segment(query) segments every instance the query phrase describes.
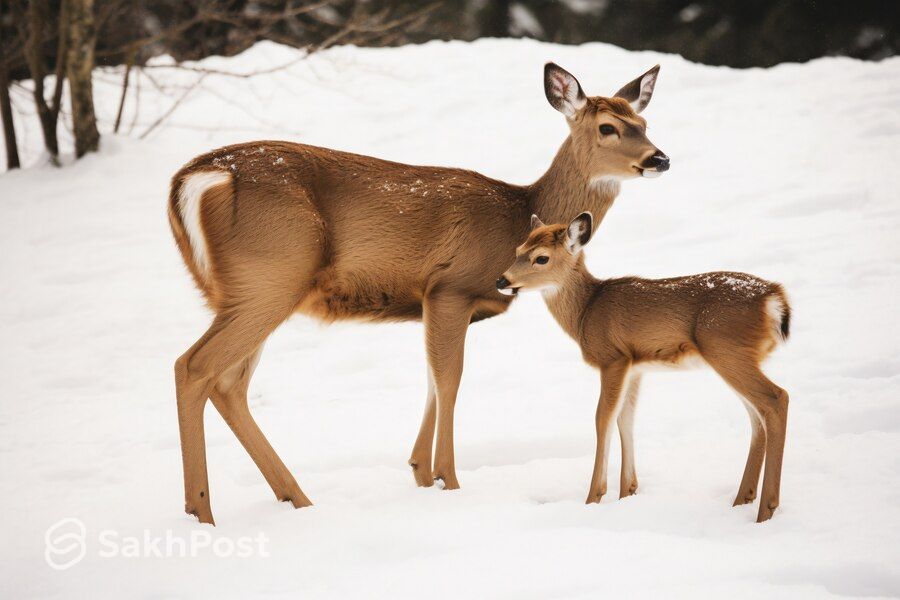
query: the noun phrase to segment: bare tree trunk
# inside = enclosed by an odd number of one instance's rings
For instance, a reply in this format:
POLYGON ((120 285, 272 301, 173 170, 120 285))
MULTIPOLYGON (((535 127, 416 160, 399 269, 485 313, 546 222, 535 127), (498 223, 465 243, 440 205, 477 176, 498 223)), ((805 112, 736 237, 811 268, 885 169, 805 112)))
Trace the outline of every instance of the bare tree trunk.
POLYGON ((59 149, 57 127, 62 89, 65 77, 65 61, 66 37, 63 25, 66 16, 68 0, 61 0, 58 27, 58 44, 55 73, 56 77, 52 104, 48 104, 44 94, 44 82, 46 75, 46 57, 44 51, 45 34, 53 24, 50 18, 51 13, 47 0, 30 0, 27 5, 27 18, 21 0, 12 0, 13 20, 18 24, 21 38, 24 44, 24 53, 34 85, 33 95, 45 145, 53 163, 58 164, 59 149))
MULTIPOLYGON (((7 39, 2 37, 3 29, 0 25, 0 121, 3 127, 7 162, 7 170, 18 168, 20 164, 9 89, 8 71, 9 67, 5 53, 10 46, 7 39)), ((4 21, 5 8, 4 3, 0 0, 0 24, 4 21)))
POLYGON ((20 167, 16 136, 9 92, 9 85, 7 67, 5 63, 0 62, 0 116, 2 116, 2 124, 4 132, 6 154, 7 160, 7 169, 9 170, 20 167))
POLYGON ((94 63, 95 32, 93 10, 93 0, 69 0, 68 15, 65 26, 69 42, 68 47, 67 73, 69 82, 76 157, 81 157, 86 153, 96 151, 99 145, 99 133, 97 129, 92 92, 92 74, 94 63))

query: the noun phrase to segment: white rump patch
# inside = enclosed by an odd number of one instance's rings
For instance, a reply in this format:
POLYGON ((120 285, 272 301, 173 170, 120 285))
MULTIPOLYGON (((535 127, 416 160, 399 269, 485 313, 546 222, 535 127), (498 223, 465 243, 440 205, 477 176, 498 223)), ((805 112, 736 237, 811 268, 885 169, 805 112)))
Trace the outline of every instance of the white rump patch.
POLYGON ((765 304, 765 311, 770 321, 770 325, 775 340, 784 342, 784 337, 781 330, 781 324, 785 311, 785 306, 783 300, 778 296, 772 296, 766 297, 765 304))
POLYGON ((190 174, 182 180, 179 195, 179 207, 183 224, 187 233, 192 251, 195 265, 204 276, 208 274, 209 266, 207 245, 201 222, 201 203, 204 193, 211 188, 231 181, 231 173, 220 171, 202 171, 190 174))

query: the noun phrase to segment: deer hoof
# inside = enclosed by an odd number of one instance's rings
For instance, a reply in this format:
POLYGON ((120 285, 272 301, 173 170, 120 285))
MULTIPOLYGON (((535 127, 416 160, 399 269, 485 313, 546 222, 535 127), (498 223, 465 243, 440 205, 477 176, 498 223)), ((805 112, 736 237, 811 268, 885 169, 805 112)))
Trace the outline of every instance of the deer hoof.
POLYGON ((199 520, 200 523, 209 524, 215 526, 215 523, 210 509, 207 507, 199 509, 193 507, 189 505, 185 505, 185 511, 186 513, 195 517, 199 520))
POLYGON ((599 504, 604 494, 597 492, 599 493, 590 493, 587 498, 585 502, 587 504, 599 504))
POLYGON ((444 490, 455 490, 460 488, 459 484, 455 476, 446 476, 439 474, 435 473, 432 480, 441 482, 441 488, 444 490))
POLYGON ((757 523, 761 523, 770 519, 771 519, 778 505, 777 501, 771 501, 767 503, 761 503, 757 519, 757 523))
POLYGON ((751 489, 743 493, 739 492, 734 501, 733 506, 738 506, 747 504, 751 503, 755 500, 756 496, 755 490, 751 489))

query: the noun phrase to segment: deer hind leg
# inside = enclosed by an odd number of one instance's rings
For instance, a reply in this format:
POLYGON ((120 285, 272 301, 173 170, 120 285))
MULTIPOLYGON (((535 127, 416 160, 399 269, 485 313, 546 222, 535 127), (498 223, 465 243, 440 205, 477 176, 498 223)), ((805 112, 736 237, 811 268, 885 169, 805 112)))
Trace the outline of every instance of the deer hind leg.
POLYGON ((201 522, 214 524, 211 508, 206 459, 203 415, 206 403, 220 377, 233 366, 249 356, 281 322, 289 316, 293 304, 277 309, 265 306, 248 306, 224 311, 217 316, 206 334, 187 352, 178 359, 175 365, 176 391, 184 473, 186 512, 197 516, 201 522))
POLYGON ((210 395, 213 404, 258 467, 279 501, 290 501, 295 508, 307 507, 312 504, 300 488, 292 475, 267 440, 250 413, 247 398, 247 393, 250 381, 262 352, 261 346, 255 352, 225 372, 216 383, 210 395))
POLYGON ((201 348, 224 324, 224 319, 217 318, 203 336, 175 362, 175 374, 178 420, 182 452, 185 495, 185 512, 197 516, 201 523, 214 524, 210 503, 206 460, 204 422, 204 410, 212 385, 208 377, 191 373, 188 368, 189 359, 197 349, 201 348))
POLYGON ((740 486, 732 506, 737 506, 752 503, 756 497, 761 472, 765 456, 766 442, 766 434, 763 422, 754 405, 741 396, 749 417, 751 428, 751 438, 748 456, 740 486))
POLYGON ((423 319, 425 327, 426 349, 430 372, 434 380, 436 393, 437 433, 433 472, 433 479, 443 481, 444 489, 458 489, 459 485, 456 474, 453 435, 453 424, 455 403, 463 367, 465 337, 472 311, 471 303, 463 298, 452 296, 433 296, 426 298, 423 304, 423 319))
POLYGON ((635 463, 633 435, 634 416, 640 388, 641 375, 633 374, 629 379, 621 409, 617 421, 621 444, 622 456, 620 483, 620 499, 635 494, 638 486, 635 463))
POLYGON ((789 399, 788 393, 770 381, 760 372, 760 385, 766 389, 758 394, 759 403, 766 433, 766 444, 765 471, 757 522, 762 522, 771 518, 780 501, 780 489, 783 455, 786 436, 787 414, 789 399))
POLYGON ((429 366, 427 370, 428 389, 425 409, 418 435, 413 448, 408 464, 412 467, 415 480, 419 487, 431 487, 434 482, 432 471, 432 459, 436 418, 436 393, 434 379, 429 366))
POLYGON ((601 393, 597 409, 595 423, 596 427, 597 443, 593 473, 586 503, 599 503, 607 490, 607 480, 609 448, 613 425, 621 408, 623 392, 630 365, 626 362, 612 364, 601 368, 601 393))
MULTIPOLYGON (((755 361, 742 361, 737 357, 711 363, 715 369, 753 408, 758 415, 763 427, 765 444, 764 460, 765 466, 757 522, 762 522, 771 518, 779 504, 781 471, 786 432, 786 423, 789 398, 787 392, 769 380, 761 371, 755 361)), ((747 477, 749 468, 745 470, 745 480, 747 477)), ((751 482, 753 473, 749 473, 751 482)))

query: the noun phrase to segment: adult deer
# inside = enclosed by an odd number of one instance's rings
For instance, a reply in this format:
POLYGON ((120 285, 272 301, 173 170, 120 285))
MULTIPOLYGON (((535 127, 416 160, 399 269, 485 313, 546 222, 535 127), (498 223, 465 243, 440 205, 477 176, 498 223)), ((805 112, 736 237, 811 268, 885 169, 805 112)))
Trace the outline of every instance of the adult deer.
POLYGON ((600 371, 602 389, 596 413, 597 449, 587 503, 598 503, 607 490, 608 455, 613 423, 617 421, 622 449, 620 498, 634 494, 638 484, 634 462, 633 423, 642 371, 651 366, 680 367, 698 363, 709 365, 743 398, 752 426, 750 451, 734 506, 754 501, 764 459, 766 464, 757 522, 769 520, 778 506, 789 394, 769 380, 760 369, 761 362, 788 337, 791 310, 782 286, 745 273, 719 272, 654 280, 632 277, 598 280, 587 271, 581 250, 593 235, 592 213, 586 211, 567 224, 544 225, 536 215, 532 217, 532 231, 517 249, 515 261, 497 281, 498 291, 512 295, 527 289, 541 289, 548 308, 563 330, 579 343, 585 361, 600 371))
POLYGON ((264 342, 278 325, 297 312, 329 322, 340 319, 379 321, 420 319, 424 322, 429 388, 423 421, 409 461, 418 486, 430 486, 439 478, 447 489, 458 488, 453 449, 453 413, 463 366, 464 339, 470 323, 505 312, 511 300, 497 292, 493 280, 507 265, 528 229, 532 212, 552 221, 567 221, 585 209, 602 218, 619 192, 619 179, 657 175, 669 168, 669 159, 646 138, 646 121, 638 115, 651 99, 659 68, 655 67, 620 89, 614 97, 587 97, 575 77, 552 62, 544 70, 545 93, 551 105, 566 116, 570 131, 547 172, 533 185, 516 186, 461 169, 414 166, 294 143, 267 141, 228 146, 193 159, 172 178, 168 217, 182 257, 215 316, 207 332, 174 363, 187 512, 212 524, 202 415, 209 397, 261 471, 278 499, 299 507, 311 504, 250 415, 245 395, 264 342), (435 427, 438 438, 431 466, 435 427))

